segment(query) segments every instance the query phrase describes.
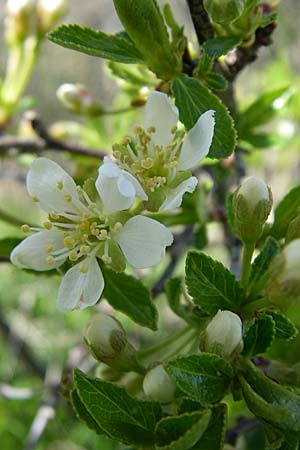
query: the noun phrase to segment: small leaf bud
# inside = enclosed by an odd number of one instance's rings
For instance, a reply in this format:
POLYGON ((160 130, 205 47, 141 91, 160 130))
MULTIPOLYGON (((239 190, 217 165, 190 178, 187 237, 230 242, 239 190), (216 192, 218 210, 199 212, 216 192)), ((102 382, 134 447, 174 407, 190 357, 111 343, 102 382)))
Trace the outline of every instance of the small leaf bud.
POLYGON ((84 341, 90 350, 94 358, 103 363, 118 371, 135 371, 140 372, 141 368, 136 359, 136 352, 132 345, 128 342, 126 333, 121 324, 114 318, 103 313, 99 313, 92 318, 87 324, 84 334, 84 341))
POLYGON ((158 401, 162 403, 169 403, 173 400, 175 392, 176 387, 174 383, 166 372, 162 364, 160 364, 155 367, 149 370, 145 376, 143 382, 143 388, 145 395, 151 399, 151 400, 158 401))
POLYGON ((212 21, 219 24, 228 24, 234 21, 241 16, 244 8, 245 2, 244 0, 204 0, 204 6, 212 21))
POLYGON ((223 311, 219 310, 208 325, 205 331, 202 339, 203 349, 208 352, 215 353, 223 357, 228 358, 236 351, 242 349, 242 323, 240 317, 236 314, 230 311, 224 310, 223 311))
POLYGON ((31 25, 32 17, 34 13, 34 0, 8 0, 6 6, 5 31, 5 36, 8 44, 14 44, 25 39, 25 38, 29 33, 31 25))
POLYGON ((233 197, 233 221, 234 221, 233 225, 236 233, 241 240, 246 244, 252 244, 257 242, 262 233, 264 225, 268 217, 272 207, 273 202, 271 189, 262 180, 257 177, 253 176, 244 181, 234 194, 233 197))
POLYGON ((67 0, 39 0, 37 6, 38 31, 42 34, 44 34, 51 30, 56 23, 66 14, 67 8, 67 0))
POLYGON ((59 87, 56 93, 57 97, 61 102, 68 110, 78 114, 95 115, 102 113, 102 108, 97 104, 95 99, 92 94, 88 91, 86 87, 80 84, 65 83, 59 87))
POLYGON ((299 269, 300 265, 300 239, 295 239, 283 248, 282 252, 274 258, 269 270, 270 276, 267 285, 267 293, 272 303, 280 307, 287 307, 296 301, 300 300, 300 273, 299 269))

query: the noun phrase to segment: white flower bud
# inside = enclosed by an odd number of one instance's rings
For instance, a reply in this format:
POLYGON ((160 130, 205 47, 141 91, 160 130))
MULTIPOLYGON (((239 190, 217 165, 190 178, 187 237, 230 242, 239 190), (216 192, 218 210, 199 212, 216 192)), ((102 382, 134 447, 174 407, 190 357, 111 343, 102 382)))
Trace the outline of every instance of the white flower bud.
POLYGON ((263 227, 272 208, 272 195, 271 191, 264 181, 258 178, 253 176, 244 181, 234 194, 233 197, 233 225, 236 233, 241 240, 245 243, 256 243, 263 231, 263 227))
POLYGON ((34 0, 8 0, 6 6, 5 32, 5 36, 8 44, 13 44, 24 39, 28 35, 31 25, 32 20, 34 13, 34 0))
POLYGON ((38 29, 42 34, 46 33, 51 30, 56 23, 66 14, 67 8, 67 0, 39 0, 37 5, 38 25, 38 29))
POLYGON ((174 397, 176 387, 174 383, 166 372, 162 364, 160 364, 148 371, 144 378, 143 383, 143 388, 145 395, 151 399, 151 400, 158 401, 162 403, 168 403, 172 401, 174 397))
POLYGON ((230 357, 242 342, 242 323, 240 317, 236 314, 230 311, 225 310, 223 311, 219 310, 207 327, 204 336, 204 349, 208 352, 216 353, 223 357, 230 357))
POLYGON ((66 108, 71 111, 75 113, 82 114, 90 114, 92 115, 101 112, 101 107, 96 103, 95 99, 85 86, 78 84, 65 83, 59 87, 56 93, 57 97, 66 108))

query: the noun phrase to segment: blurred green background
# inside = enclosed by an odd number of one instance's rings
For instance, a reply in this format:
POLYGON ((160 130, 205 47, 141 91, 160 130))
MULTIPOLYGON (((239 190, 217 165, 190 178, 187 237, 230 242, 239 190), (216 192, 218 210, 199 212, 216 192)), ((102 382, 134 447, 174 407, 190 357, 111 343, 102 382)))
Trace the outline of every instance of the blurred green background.
MULTIPOLYGON (((66 368, 76 365, 87 371, 93 366, 93 362, 86 354, 82 344, 82 332, 85 322, 95 310, 66 313, 57 312, 55 305, 55 299, 60 277, 56 276, 37 275, 16 269, 7 263, 0 263, 0 450, 97 450, 118 449, 117 445, 99 437, 78 422, 67 402, 58 395, 57 388, 66 368), (40 438, 36 439, 44 419, 47 425, 40 438)), ((243 110, 266 91, 285 86, 290 86, 292 96, 285 106, 271 123, 267 124, 267 131, 275 135, 274 142, 269 148, 253 151, 245 158, 249 173, 261 174, 272 188, 276 203, 283 196, 287 189, 298 184, 300 179, 299 138, 300 102, 299 97, 300 77, 299 27, 300 5, 298 0, 284 0, 279 9, 279 24, 273 36, 274 45, 260 50, 258 60, 247 67, 238 78, 236 85, 236 98, 239 109, 243 110)), ((34 97, 34 107, 47 125, 62 120, 78 120, 69 114, 56 99, 55 92, 59 85, 66 82, 79 82, 84 84, 94 93, 101 104, 110 109, 116 100, 118 89, 103 61, 62 48, 46 41, 43 45, 41 55, 25 94, 34 97)), ((39 223, 42 217, 38 208, 33 206, 26 193, 25 178, 32 156, 24 155, 16 160, 12 157, 0 159, 0 202, 2 209, 16 216, 23 222, 39 223)), ((92 0, 88 1, 72 0, 69 4, 69 11, 64 22, 73 22, 111 32, 116 32, 121 28, 111 0, 92 0)), ((222 243, 220 231, 217 224, 211 224, 209 230, 209 244, 207 251, 215 257, 228 264, 228 257, 222 243)), ((272 349, 272 355, 282 361, 297 363, 300 359, 300 338, 293 344, 278 345, 272 349)), ((175 14, 185 24, 188 36, 193 40, 193 31, 187 7, 183 0, 170 0, 175 14)), ((19 228, 0 221, 0 239, 23 236, 19 228)), ((174 318, 165 307, 164 299, 160 299, 161 305, 164 310, 164 331, 159 333, 166 334, 168 329, 174 327, 174 318)), ((240 439, 239 450, 257 448, 257 439, 249 434, 249 442, 240 439)), ((131 332, 133 341, 138 341, 137 336, 139 329, 122 316, 121 321, 131 332)), ((107 133, 101 142, 108 150, 117 138, 113 133, 107 133)), ((72 172, 74 163, 65 159, 56 153, 53 157, 72 172)), ((0 53, 0 74, 4 72, 6 56, 5 47, 2 43, 0 53)), ((0 34, 2 40, 5 0, 0 0, 0 34)), ((289 313, 300 326, 300 310, 295 306, 289 313)), ((126 130, 134 116, 128 114, 119 131, 126 130)), ((145 280, 149 282, 159 276, 161 268, 145 280)), ((143 339, 154 339, 153 333, 145 331, 143 339)), ((233 417, 243 414, 238 403, 233 417)), ((20 116, 12 124, 12 130, 16 130, 20 116)), ((99 307, 109 311, 109 307, 104 303, 99 307)))

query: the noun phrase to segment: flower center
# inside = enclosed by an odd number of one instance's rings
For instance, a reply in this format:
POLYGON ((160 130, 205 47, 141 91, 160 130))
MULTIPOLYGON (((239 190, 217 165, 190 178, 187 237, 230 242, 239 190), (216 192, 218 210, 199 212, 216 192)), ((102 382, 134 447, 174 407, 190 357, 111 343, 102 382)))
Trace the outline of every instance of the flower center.
POLYGON ((144 189, 153 192, 161 187, 169 184, 175 177, 177 172, 178 158, 184 133, 177 130, 175 126, 171 131, 174 136, 173 141, 170 145, 165 146, 154 144, 152 135, 156 132, 155 127, 151 126, 146 131, 141 127, 135 128, 135 134, 131 137, 126 137, 121 144, 114 144, 113 149, 113 155, 117 161, 118 166, 122 169, 126 170, 138 179, 144 189))

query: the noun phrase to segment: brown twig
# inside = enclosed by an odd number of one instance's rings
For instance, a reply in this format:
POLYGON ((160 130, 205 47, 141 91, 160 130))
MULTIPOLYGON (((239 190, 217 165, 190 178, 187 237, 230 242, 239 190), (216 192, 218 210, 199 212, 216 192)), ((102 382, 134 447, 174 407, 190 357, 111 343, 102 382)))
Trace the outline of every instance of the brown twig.
POLYGON ((209 19, 208 15, 204 8, 202 0, 187 0, 188 5, 195 30, 199 43, 201 44, 208 39, 212 38, 214 35, 214 31, 209 19))

